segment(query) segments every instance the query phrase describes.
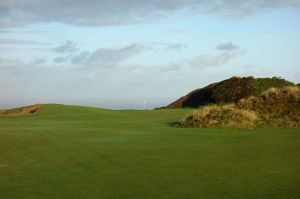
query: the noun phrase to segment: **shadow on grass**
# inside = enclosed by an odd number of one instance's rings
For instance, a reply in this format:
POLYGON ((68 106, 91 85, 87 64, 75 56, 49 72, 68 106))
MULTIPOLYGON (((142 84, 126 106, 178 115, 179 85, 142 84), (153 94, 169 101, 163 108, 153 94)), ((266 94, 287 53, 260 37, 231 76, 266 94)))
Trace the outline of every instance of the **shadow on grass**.
POLYGON ((182 128, 182 126, 180 122, 176 121, 168 121, 170 122, 165 122, 166 124, 172 127, 182 128))

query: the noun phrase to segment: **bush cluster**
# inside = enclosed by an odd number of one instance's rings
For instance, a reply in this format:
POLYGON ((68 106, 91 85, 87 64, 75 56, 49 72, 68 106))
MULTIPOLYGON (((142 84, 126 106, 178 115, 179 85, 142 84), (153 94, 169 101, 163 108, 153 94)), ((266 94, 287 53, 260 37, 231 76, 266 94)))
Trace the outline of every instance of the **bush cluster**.
POLYGON ((206 128, 215 127, 226 128, 224 127, 233 128, 253 128, 258 117, 255 112, 249 110, 245 110, 237 108, 235 104, 228 104, 226 105, 211 105, 205 106, 200 110, 193 113, 182 119, 181 124, 187 127, 199 127, 206 128))

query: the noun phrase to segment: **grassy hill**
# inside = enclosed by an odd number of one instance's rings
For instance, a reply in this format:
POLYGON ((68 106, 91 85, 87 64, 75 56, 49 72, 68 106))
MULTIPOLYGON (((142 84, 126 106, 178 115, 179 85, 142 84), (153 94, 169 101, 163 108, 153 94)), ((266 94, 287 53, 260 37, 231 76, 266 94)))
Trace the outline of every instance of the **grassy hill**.
POLYGON ((178 108, 191 107, 196 108, 204 105, 211 104, 234 103, 238 101, 243 98, 246 98, 250 96, 258 96, 264 91, 272 87, 280 88, 294 85, 294 83, 287 81, 283 79, 274 77, 272 78, 265 78, 243 77, 244 78, 236 77, 232 77, 232 78, 216 83, 211 84, 203 88, 198 89, 191 92, 185 96, 179 99, 164 108, 178 108))
POLYGON ((0 116, 0 198, 7 199, 89 199, 93 198, 114 199, 142 199, 221 198, 300 198, 300 168, 300 138, 299 129, 256 129, 252 130, 176 128, 169 124, 180 119, 184 115, 193 111, 193 109, 181 109, 149 111, 116 111, 94 108, 58 105, 42 105, 40 111, 34 114, 18 116, 0 116))

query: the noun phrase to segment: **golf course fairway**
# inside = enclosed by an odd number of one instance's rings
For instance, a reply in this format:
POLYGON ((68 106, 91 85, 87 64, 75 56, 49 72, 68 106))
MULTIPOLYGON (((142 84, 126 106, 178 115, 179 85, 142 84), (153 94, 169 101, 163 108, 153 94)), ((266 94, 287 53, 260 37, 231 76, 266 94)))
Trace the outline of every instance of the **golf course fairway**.
POLYGON ((200 129, 175 127, 172 123, 178 121, 185 115, 195 111, 191 109, 159 110, 150 111, 124 110, 120 111, 95 108, 49 104, 43 105, 41 111, 32 115, 16 116, 0 116, 0 199, 191 199, 222 198, 235 199, 270 198, 295 199, 300 198, 300 129, 200 129))

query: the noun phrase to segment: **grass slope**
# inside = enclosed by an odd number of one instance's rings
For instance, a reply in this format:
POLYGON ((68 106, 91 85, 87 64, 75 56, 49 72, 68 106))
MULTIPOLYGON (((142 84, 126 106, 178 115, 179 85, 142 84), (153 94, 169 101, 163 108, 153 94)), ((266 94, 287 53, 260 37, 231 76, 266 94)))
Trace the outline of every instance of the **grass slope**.
POLYGON ((110 199, 114 198, 131 199, 155 199, 165 198, 175 199, 224 198, 300 198, 300 136, 299 129, 279 129, 241 130, 219 129, 189 129, 172 127, 170 123, 178 120, 185 114, 192 111, 183 109, 150 111, 115 111, 92 108, 56 105, 44 105, 39 113, 20 117, 10 116, 0 118, 0 199, 89 199, 96 198, 110 199))

